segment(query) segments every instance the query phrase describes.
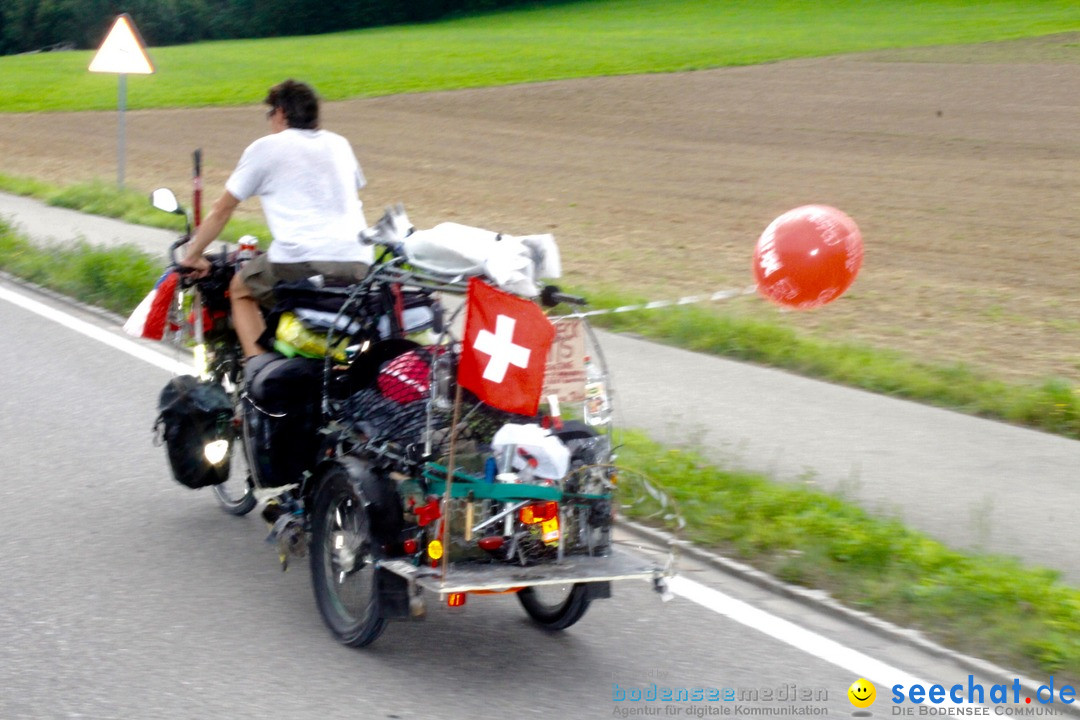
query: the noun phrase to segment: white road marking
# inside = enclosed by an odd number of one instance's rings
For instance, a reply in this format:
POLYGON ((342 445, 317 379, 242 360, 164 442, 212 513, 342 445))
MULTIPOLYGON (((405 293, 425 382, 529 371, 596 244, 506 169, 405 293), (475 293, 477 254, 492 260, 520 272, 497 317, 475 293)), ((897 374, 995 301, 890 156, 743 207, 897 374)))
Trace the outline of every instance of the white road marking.
POLYGON ((174 374, 193 374, 192 365, 166 355, 136 341, 131 340, 17 292, 0 286, 0 298, 106 345, 174 374))
MULTIPOLYGON (((878 686, 878 701, 886 701, 891 695, 891 687, 898 684, 905 686, 905 692, 916 684, 928 689, 933 685, 940 684, 948 689, 957 679, 929 682, 782 618, 778 617, 719 591, 681 576, 677 576, 667 581, 671 592, 741 624, 769 636, 801 651, 852 673, 853 679, 864 678, 878 686)), ((937 707, 961 707, 950 701, 933 705, 937 707)), ((965 703, 964 708, 976 705, 965 703)))
POLYGON ((715 612, 853 673, 853 680, 862 677, 875 683, 912 685, 916 684, 929 685, 922 680, 903 671, 786 620, 754 607, 745 602, 681 576, 669 579, 669 589, 674 593, 715 612))

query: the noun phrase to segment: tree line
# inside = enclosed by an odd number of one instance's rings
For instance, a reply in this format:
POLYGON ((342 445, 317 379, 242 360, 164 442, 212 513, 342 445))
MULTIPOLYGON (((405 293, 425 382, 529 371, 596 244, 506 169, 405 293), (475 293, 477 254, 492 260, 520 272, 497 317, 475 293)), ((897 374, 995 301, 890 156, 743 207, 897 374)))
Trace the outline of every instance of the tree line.
POLYGON ((88 49, 98 47, 116 16, 125 11, 130 14, 147 44, 151 46, 175 45, 214 39, 246 38, 313 34, 375 26, 431 21, 451 15, 484 11, 512 5, 544 3, 537 0, 125 0, 0 0, 0 55, 71 48, 88 49))

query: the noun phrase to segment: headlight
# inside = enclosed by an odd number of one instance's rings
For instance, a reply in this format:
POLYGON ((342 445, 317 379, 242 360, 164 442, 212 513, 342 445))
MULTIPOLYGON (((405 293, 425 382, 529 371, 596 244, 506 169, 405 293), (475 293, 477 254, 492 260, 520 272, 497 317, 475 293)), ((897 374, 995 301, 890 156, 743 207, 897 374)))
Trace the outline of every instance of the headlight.
POLYGON ((204 455, 209 462, 213 465, 219 465, 225 458, 229 449, 229 441, 222 439, 208 442, 204 447, 204 455))

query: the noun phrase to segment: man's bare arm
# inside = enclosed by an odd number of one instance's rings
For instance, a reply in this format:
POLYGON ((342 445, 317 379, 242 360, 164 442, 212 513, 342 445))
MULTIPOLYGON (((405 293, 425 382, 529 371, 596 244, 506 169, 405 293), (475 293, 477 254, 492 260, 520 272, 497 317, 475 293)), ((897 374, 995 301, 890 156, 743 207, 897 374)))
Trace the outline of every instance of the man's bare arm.
POLYGON ((209 269, 207 264, 203 257, 203 252, 220 234, 230 219, 240 201, 225 190, 215 203, 189 243, 187 252, 181 264, 204 272, 209 269))

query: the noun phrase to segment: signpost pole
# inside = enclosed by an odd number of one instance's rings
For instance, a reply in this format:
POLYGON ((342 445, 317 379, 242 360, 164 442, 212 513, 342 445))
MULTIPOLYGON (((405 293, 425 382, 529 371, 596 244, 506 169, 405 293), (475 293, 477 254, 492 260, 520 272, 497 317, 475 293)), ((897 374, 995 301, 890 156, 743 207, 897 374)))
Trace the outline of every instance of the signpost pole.
POLYGON ((129 15, 125 13, 119 15, 88 68, 90 72, 114 73, 118 75, 118 130, 117 153, 117 187, 122 190, 124 186, 125 174, 125 117, 128 74, 151 74, 156 71, 149 57, 144 43, 129 15))
POLYGON ((118 188, 122 190, 124 187, 125 173, 125 120, 126 98, 127 85, 126 81, 127 75, 121 72, 118 76, 119 80, 118 91, 118 114, 117 181, 118 188))

